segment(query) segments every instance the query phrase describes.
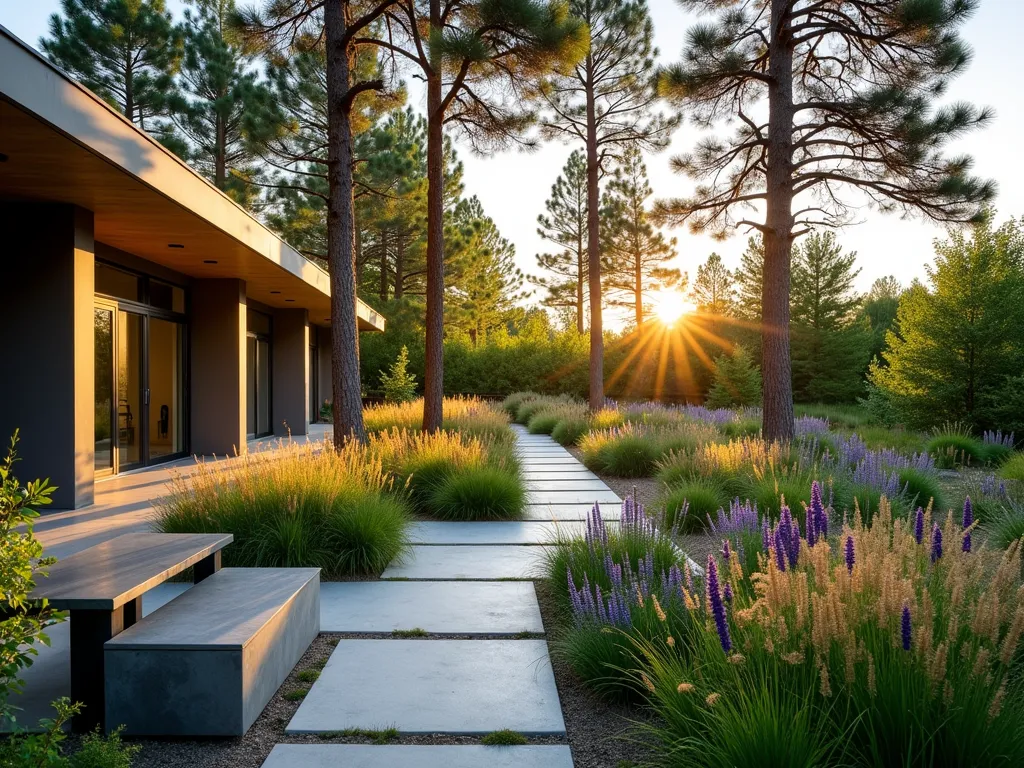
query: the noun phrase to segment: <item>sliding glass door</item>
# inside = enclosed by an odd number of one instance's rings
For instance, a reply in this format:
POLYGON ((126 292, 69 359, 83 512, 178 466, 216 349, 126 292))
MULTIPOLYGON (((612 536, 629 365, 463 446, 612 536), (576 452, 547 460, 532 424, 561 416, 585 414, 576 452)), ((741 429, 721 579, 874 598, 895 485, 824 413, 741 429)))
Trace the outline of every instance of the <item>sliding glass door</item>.
POLYGON ((100 475, 113 473, 115 465, 115 434, 116 416, 114 390, 115 371, 114 366, 114 337, 115 329, 114 320, 117 311, 116 304, 97 302, 94 311, 95 361, 94 371, 95 381, 94 391, 95 403, 94 444, 95 474, 100 475))

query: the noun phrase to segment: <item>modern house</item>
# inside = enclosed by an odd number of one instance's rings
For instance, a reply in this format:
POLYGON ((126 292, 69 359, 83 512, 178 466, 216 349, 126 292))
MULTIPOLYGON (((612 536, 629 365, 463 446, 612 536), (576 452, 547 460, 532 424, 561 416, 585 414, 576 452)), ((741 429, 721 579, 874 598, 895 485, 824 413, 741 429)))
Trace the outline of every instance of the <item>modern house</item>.
MULTIPOLYGON (((305 434, 323 399, 330 396, 330 292, 328 275, 112 108, 0 26, 0 435, 6 440, 16 427, 21 430, 19 477, 49 477, 59 488, 53 507, 67 509, 92 504, 95 478, 192 454, 230 453, 258 435, 305 434)), ((356 308, 360 331, 383 331, 384 319, 362 303, 356 308)))

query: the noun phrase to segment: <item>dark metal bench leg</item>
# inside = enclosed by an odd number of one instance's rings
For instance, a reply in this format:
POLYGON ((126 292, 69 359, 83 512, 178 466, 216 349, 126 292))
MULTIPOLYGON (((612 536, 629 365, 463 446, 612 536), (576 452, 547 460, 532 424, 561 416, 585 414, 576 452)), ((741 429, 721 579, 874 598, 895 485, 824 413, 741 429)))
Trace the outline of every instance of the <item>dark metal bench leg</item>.
POLYGON ((123 620, 123 629, 127 629, 142 619, 143 614, 142 609, 142 596, 140 596, 127 603, 123 606, 124 615, 123 620))
POLYGON ((73 718, 72 729, 78 733, 92 731, 98 725, 103 729, 105 718, 104 642, 123 631, 125 612, 121 607, 113 611, 93 610, 75 610, 70 612, 71 701, 84 704, 82 713, 73 718))
POLYGON ((195 564, 193 568, 194 574, 194 583, 198 583, 212 575, 221 569, 221 551, 218 550, 195 564))

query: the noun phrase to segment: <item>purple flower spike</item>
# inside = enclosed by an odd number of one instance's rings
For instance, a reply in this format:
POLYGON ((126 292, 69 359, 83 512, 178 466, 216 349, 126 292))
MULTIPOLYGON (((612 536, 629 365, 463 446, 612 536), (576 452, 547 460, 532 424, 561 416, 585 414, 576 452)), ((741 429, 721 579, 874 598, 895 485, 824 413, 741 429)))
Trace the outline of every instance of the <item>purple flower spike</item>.
POLYGON ((822 493, 820 485, 816 480, 812 482, 810 505, 808 509, 808 518, 813 516, 815 535, 815 541, 819 538, 826 538, 828 534, 828 518, 826 509, 823 502, 822 493))
POLYGON ((728 539, 723 540, 722 554, 723 560, 728 564, 731 554, 730 543, 728 539))
POLYGON ((723 592, 723 596, 726 602, 731 604, 733 597, 733 592, 730 584, 726 582, 723 592))
MULTIPOLYGON (((962 521, 962 526, 964 530, 969 529, 974 520, 972 503, 969 496, 965 498, 962 521)), ((972 544, 971 538, 972 534, 968 531, 963 538, 962 551, 966 553, 971 552, 972 544)))
POLYGON ((912 634, 911 614, 908 605, 904 604, 902 614, 901 626, 902 644, 904 650, 909 652, 911 650, 912 634))
POLYGON ((938 523, 933 524, 931 552, 931 562, 934 563, 942 557, 943 553, 943 539, 942 532, 938 524, 938 523))
POLYGON ((762 523, 762 547, 763 551, 767 552, 771 545, 771 533, 770 524, 766 515, 762 523))
POLYGON ((709 554, 707 562, 706 577, 706 587, 707 597, 716 626, 723 651, 727 653, 731 651, 732 645, 725 608, 719 586, 718 569, 714 556, 709 554))
POLYGON ((921 544, 923 540, 924 526, 924 513, 923 508, 919 506, 916 512, 914 528, 914 537, 917 544, 921 544))
POLYGON ((844 549, 845 559, 848 571, 851 575, 855 564, 855 555, 854 542, 852 536, 847 536, 844 549))
POLYGON ((772 549, 774 552, 778 569, 782 572, 786 572, 786 547, 788 543, 784 541, 780 527, 776 527, 774 534, 772 549))

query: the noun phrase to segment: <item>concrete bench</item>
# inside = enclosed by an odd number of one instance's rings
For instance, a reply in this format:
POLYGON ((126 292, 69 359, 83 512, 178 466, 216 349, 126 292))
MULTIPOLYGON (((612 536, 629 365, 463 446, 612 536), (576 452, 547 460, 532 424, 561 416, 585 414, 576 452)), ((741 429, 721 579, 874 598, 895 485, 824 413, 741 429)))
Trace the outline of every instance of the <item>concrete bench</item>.
POLYGON ((108 730, 124 723, 128 736, 240 736, 248 730, 319 632, 319 568, 228 568, 217 572, 127 630, 105 643, 106 721, 108 730))

